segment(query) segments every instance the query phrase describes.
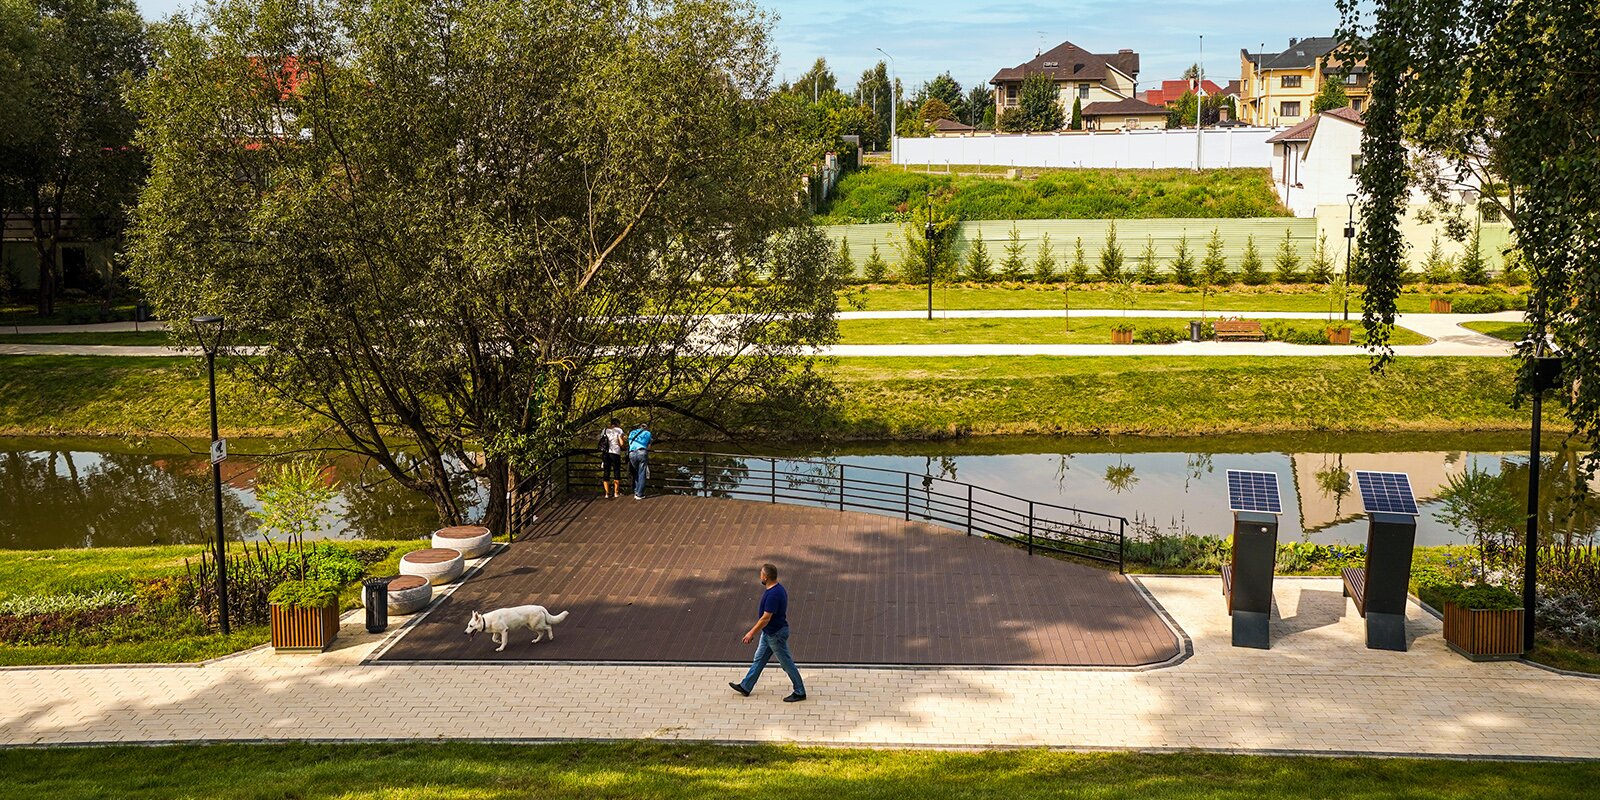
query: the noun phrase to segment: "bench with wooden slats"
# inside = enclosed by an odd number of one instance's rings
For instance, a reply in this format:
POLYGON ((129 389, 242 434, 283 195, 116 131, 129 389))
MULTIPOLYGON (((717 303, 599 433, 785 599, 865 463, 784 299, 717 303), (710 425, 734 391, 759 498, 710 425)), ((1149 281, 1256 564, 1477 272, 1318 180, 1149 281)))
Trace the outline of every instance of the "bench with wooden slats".
POLYGON ((1365 618, 1365 603, 1367 571, 1362 568, 1344 568, 1342 572, 1345 596, 1352 598, 1359 614, 1365 618))
POLYGON ((1233 609, 1232 604, 1232 575, 1233 569, 1231 564, 1225 564, 1221 566, 1221 574, 1223 585, 1223 593, 1227 602, 1227 610, 1231 614, 1233 609))
POLYGON ((1233 340, 1264 341, 1266 337, 1260 322, 1255 320, 1233 320, 1214 322, 1214 331, 1216 340, 1221 341, 1233 340))

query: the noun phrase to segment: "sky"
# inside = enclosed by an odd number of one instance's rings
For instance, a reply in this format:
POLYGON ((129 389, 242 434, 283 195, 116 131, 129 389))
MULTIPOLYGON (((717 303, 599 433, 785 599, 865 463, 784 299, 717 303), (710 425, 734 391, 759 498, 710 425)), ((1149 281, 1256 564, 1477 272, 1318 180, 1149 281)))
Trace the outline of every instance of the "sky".
MULTIPOLYGON (((888 52, 907 91, 946 70, 965 88, 986 84, 997 70, 1030 60, 1037 51, 1069 40, 1091 52, 1112 53, 1127 47, 1141 54, 1140 89, 1156 86, 1163 79, 1178 79, 1186 67, 1200 58, 1203 34, 1206 75, 1221 82, 1239 76, 1239 49, 1281 51, 1288 47, 1288 39, 1331 35, 1339 20, 1333 0, 1280 0, 1276 4, 1250 0, 1146 0, 1137 3, 1076 0, 983 3, 970 0, 893 0, 889 2, 830 0, 755 0, 776 16, 773 44, 779 55, 777 80, 802 76, 819 56, 825 58, 847 92, 862 72, 882 58, 875 48, 888 52)), ((163 16, 190 2, 186 0, 135 0, 146 16, 163 16)))

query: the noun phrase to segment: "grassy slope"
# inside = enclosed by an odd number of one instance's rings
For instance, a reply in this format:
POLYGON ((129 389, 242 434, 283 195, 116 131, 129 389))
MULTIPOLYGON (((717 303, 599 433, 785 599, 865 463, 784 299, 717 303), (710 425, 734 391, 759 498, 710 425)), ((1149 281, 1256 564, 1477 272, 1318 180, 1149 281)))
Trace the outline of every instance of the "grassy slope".
POLYGON ((1514 369, 1510 360, 1473 358, 1401 359, 1384 376, 1370 374, 1366 357, 1196 358, 1152 356, 1083 359, 1040 357, 986 358, 841 358, 830 371, 841 386, 841 400, 829 433, 869 437, 1010 433, 1115 433, 1184 434, 1310 430, 1515 430, 1527 425, 1527 413, 1508 407, 1514 369))
POLYGON ((405 798, 417 800, 524 798, 630 798, 771 797, 792 798, 1069 797, 1081 799, 1143 797, 1171 800, 1254 800, 1258 798, 1411 798, 1415 800, 1498 797, 1538 800, 1583 796, 1600 777, 1600 766, 1592 763, 1537 763, 1249 756, 1210 754, 1067 753, 1032 750, 960 752, 695 745, 638 742, 531 745, 435 744, 317 745, 229 745, 0 751, 0 789, 15 797, 38 796, 61 800, 113 796, 121 798, 405 798))
MULTIPOLYGON (((204 547, 197 545, 172 546, 0 551, 0 573, 7 577, 0 585, 0 598, 29 594, 50 594, 89 589, 128 580, 182 576, 185 557, 195 561, 204 547)), ((268 641, 268 628, 261 626, 235 631, 228 637, 217 635, 184 636, 162 641, 130 641, 99 645, 0 645, 0 666, 52 664, 125 663, 170 663, 199 661, 254 647, 268 641)), ((411 550, 429 546, 428 541, 337 543, 342 546, 391 548, 388 557, 367 570, 374 575, 396 574, 400 556, 411 550)), ((351 584, 341 592, 341 608, 359 607, 359 584, 351 584)))
MULTIPOLYGON (((1135 313, 1126 319, 1111 317, 1088 317, 1070 320, 1071 330, 1066 332, 1062 318, 965 318, 925 320, 844 320, 839 323, 841 344, 929 344, 933 343, 972 344, 1109 344, 1112 326, 1121 323, 1133 324, 1137 329, 1156 327, 1182 331, 1187 340, 1187 321, 1178 319, 1140 318, 1135 313)), ((1319 320, 1273 320, 1263 317, 1262 322, 1275 321, 1296 329, 1322 334, 1327 324, 1319 320)), ((1395 328, 1390 344, 1401 345, 1427 344, 1430 339, 1407 329, 1395 328)), ((1356 344, 1365 340, 1365 332, 1358 328, 1352 333, 1356 344)))
POLYGON ((1213 170, 1198 174, 1185 169, 1141 170, 1114 169, 1044 170, 1031 180, 1012 180, 983 176, 930 175, 893 169, 866 168, 844 176, 817 221, 821 224, 882 221, 887 215, 905 211, 907 203, 921 201, 930 188, 937 193, 953 190, 950 209, 958 218, 968 220, 1182 218, 1214 217, 1223 218, 1286 216, 1272 189, 1267 169, 1213 170))
MULTIPOLYGON (((1009 284, 1002 286, 935 286, 934 309, 1061 309, 1064 299, 1060 285, 1009 284)), ((1290 291, 1264 287, 1253 290, 1239 287, 1211 294, 1205 302, 1207 309, 1248 312, 1279 311, 1329 313, 1329 300, 1316 286, 1296 285, 1290 291)), ((841 306, 844 310, 919 310, 927 307, 926 287, 879 285, 853 289, 844 294, 841 306)), ((1203 297, 1198 290, 1164 286, 1138 292, 1133 312, 1143 309, 1200 310, 1203 297)), ((1122 307, 1110 294, 1097 286, 1074 290, 1069 294, 1073 308, 1116 309, 1122 307)), ((1399 296, 1397 304, 1401 313, 1428 313, 1431 294, 1407 291, 1399 296)), ((1359 293, 1352 293, 1350 300, 1352 321, 1358 323, 1362 306, 1359 293)))

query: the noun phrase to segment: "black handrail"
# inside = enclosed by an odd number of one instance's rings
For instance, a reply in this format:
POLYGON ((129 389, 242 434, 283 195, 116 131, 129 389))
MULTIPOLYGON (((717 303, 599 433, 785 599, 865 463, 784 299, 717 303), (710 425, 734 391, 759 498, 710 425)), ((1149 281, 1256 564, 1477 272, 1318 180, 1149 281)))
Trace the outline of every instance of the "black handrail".
MULTIPOLYGON (((811 459, 693 451, 652 451, 647 487, 659 492, 761 500, 914 518, 967 533, 1001 539, 1025 546, 1030 555, 1038 549, 1116 565, 1121 573, 1125 567, 1126 518, 1017 496, 961 481, 892 469, 811 459)), ((512 537, 531 529, 542 509, 598 484, 601 472, 597 454, 578 450, 556 458, 520 481, 512 502, 512 537), (532 492, 520 503, 517 497, 532 492)))

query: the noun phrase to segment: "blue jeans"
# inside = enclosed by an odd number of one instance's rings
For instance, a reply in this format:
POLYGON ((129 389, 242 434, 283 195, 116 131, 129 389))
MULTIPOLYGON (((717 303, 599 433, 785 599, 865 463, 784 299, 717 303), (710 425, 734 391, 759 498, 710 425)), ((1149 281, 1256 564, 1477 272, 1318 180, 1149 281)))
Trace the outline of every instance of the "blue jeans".
POLYGON ((753 690, 766 664, 773 654, 777 655, 781 667, 791 680, 795 694, 804 696, 806 692, 799 672, 789 651, 788 640, 790 631, 787 626, 774 633, 761 632, 758 645, 750 669, 740 684, 747 692, 753 690))
POLYGON ((648 475, 648 461, 647 450, 634 450, 629 453, 629 464, 633 479, 633 489, 635 497, 643 497, 646 479, 648 475))

